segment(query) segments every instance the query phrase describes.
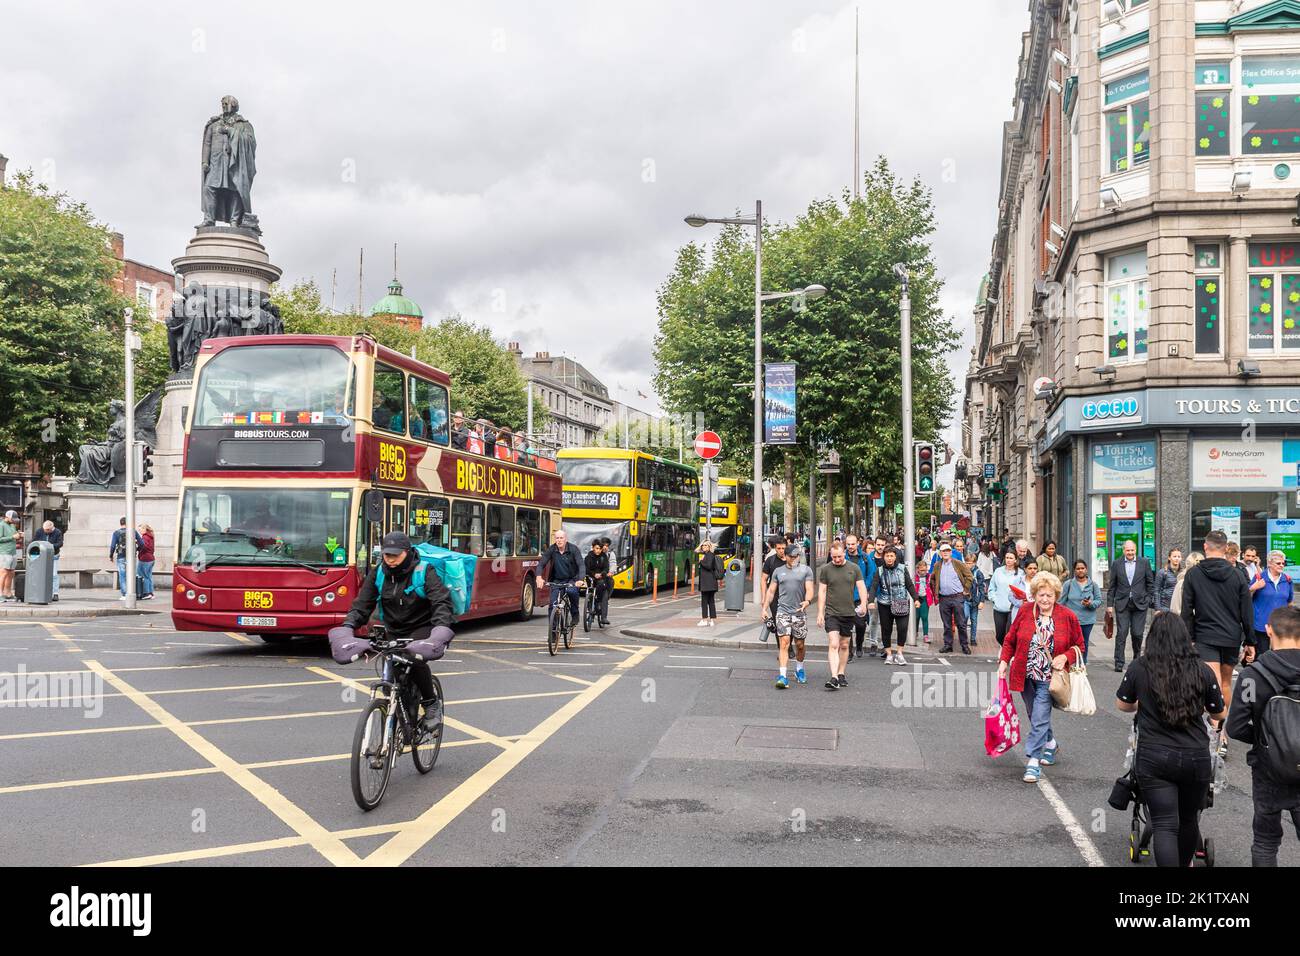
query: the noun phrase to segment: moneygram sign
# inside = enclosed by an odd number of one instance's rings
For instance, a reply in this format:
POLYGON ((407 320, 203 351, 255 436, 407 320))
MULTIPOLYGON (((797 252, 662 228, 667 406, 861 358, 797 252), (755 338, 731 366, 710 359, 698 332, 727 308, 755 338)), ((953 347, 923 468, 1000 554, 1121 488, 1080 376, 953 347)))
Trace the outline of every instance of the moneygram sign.
POLYGON ((1122 395, 1109 398, 1088 399, 1083 402, 1080 408, 1080 428, 1107 428, 1123 425, 1142 423, 1144 418, 1144 397, 1135 395, 1122 395))

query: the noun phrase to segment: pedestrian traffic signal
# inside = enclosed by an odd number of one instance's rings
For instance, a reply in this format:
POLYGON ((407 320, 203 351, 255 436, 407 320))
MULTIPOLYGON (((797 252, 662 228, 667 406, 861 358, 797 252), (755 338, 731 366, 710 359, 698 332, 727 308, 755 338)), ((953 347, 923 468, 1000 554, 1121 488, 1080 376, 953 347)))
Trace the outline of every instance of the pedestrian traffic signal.
POLYGON ((146 484, 153 478, 152 465, 152 449, 146 444, 142 442, 136 442, 134 446, 135 450, 135 479, 138 484, 146 484))
POLYGON ((929 495, 935 491, 935 446, 927 442, 917 442, 914 447, 914 464, 915 490, 917 494, 929 495))

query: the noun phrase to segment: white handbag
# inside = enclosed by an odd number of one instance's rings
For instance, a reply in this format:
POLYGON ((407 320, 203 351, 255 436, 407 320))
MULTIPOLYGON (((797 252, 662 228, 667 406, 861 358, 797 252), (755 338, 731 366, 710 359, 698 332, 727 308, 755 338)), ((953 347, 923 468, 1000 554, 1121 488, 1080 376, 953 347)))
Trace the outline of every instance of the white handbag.
POLYGON ((1070 699, 1064 710, 1069 713, 1090 716, 1096 713, 1096 704, 1095 697, 1086 673, 1086 665, 1080 662, 1070 667, 1070 699))

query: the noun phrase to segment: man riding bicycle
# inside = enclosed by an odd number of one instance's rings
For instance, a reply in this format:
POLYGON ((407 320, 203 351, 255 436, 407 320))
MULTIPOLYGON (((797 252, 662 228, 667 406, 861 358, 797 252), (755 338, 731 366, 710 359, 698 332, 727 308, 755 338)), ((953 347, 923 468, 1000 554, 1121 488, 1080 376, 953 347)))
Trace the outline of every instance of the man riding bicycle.
POLYGON ((591 548, 585 559, 586 576, 591 579, 594 586, 593 598, 595 611, 599 622, 603 625, 609 624, 608 615, 608 602, 612 581, 610 577, 610 563, 606 539, 596 538, 592 543, 591 548))
POLYGON ((377 607, 389 637, 410 642, 406 649, 423 660, 411 659, 409 663, 411 677, 420 694, 425 715, 421 721, 421 731, 430 732, 440 723, 436 711, 441 705, 435 695, 431 673, 426 661, 439 659, 454 636, 450 626, 455 622, 450 593, 431 566, 423 568, 423 597, 419 592, 421 582, 413 577, 421 562, 407 535, 393 531, 381 539, 381 554, 384 577, 382 590, 377 582, 381 566, 377 564, 364 581, 343 624, 331 630, 329 636, 335 660, 341 662, 355 659, 370 649, 370 642, 355 638, 355 629, 366 624, 377 607))
POLYGON ((538 567, 538 575, 545 577, 548 567, 551 573, 547 580, 550 587, 550 605, 548 609, 548 621, 559 594, 563 593, 567 595, 571 613, 574 619, 578 618, 578 595, 574 586, 585 570, 584 560, 577 546, 568 542, 566 532, 558 529, 554 534, 554 544, 548 548, 538 567))

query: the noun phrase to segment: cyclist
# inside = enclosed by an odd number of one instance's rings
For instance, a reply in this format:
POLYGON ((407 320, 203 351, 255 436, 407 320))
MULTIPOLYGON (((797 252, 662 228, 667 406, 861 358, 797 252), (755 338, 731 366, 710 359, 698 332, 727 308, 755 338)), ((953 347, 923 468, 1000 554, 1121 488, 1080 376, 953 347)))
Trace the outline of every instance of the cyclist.
POLYGON ((604 538, 595 538, 592 543, 591 549, 585 559, 586 576, 591 580, 594 586, 594 591, 591 599, 595 602, 594 609, 601 624, 608 624, 607 600, 610 566, 604 538))
POLYGON ((381 554, 384 570, 382 594, 377 582, 380 565, 376 565, 362 584, 343 625, 331 630, 329 636, 336 661, 354 660, 369 649, 369 642, 355 639, 355 629, 367 623, 377 606, 389 637, 412 642, 406 647, 424 660, 412 659, 409 664, 411 676, 421 696, 425 715, 420 724, 423 733, 429 733, 439 724, 441 703, 435 696, 430 669, 426 661, 440 658, 454 636, 450 626, 455 622, 450 593, 432 567, 424 566, 423 597, 418 594, 419 581, 412 578, 421 563, 406 533, 392 532, 382 538, 381 554))
POLYGON ((574 585, 585 569, 584 559, 576 545, 567 542, 567 533, 562 529, 554 532, 554 544, 547 549, 536 571, 539 576, 545 577, 548 567, 551 575, 546 579, 550 587, 550 605, 548 609, 548 627, 550 620, 550 614, 560 593, 567 594, 570 608, 573 619, 579 619, 577 590, 574 585))

